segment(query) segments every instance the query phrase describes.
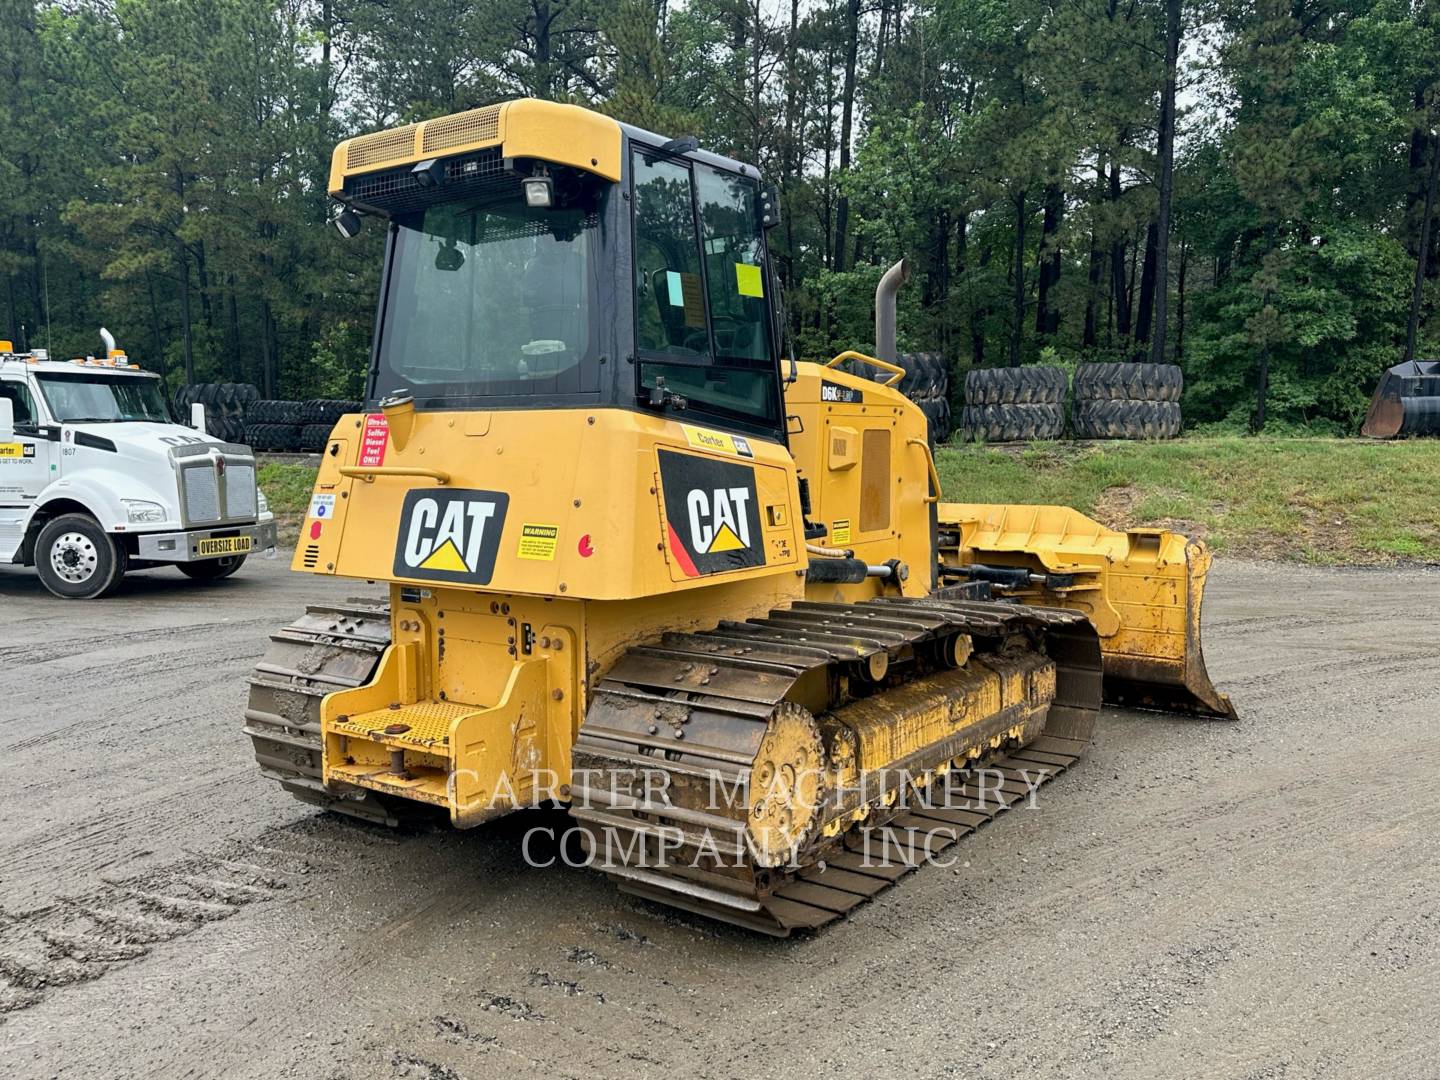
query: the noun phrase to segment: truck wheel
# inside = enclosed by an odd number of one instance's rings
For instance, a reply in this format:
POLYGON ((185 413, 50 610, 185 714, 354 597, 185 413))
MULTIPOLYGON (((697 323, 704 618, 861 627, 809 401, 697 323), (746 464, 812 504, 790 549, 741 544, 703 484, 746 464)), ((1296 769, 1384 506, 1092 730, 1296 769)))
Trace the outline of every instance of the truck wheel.
POLYGON ((125 573, 127 562, 125 551, 94 519, 84 514, 66 514, 52 520, 43 527, 38 538, 35 551, 35 563, 43 584, 53 594, 62 598, 83 599, 99 598, 113 591, 125 573))
POLYGON ((247 555, 231 555, 195 562, 176 564, 181 572, 192 579, 200 581, 215 581, 229 577, 239 570, 246 560, 247 555))

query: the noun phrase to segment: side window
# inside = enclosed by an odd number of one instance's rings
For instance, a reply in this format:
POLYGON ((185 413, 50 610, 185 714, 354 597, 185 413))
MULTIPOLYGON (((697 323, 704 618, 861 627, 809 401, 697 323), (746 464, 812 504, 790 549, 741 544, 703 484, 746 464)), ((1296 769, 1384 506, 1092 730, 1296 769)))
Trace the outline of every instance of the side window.
POLYGON ((13 404, 14 421, 17 426, 34 426, 37 422, 37 415, 29 388, 22 382, 7 380, 0 380, 0 396, 9 399, 13 404))
POLYGON ((635 258, 638 346, 643 352, 696 359, 709 358, 709 345, 690 170, 684 165, 637 151, 633 158, 635 213, 635 258))
POLYGON ((697 163, 695 169, 705 253, 706 275, 717 354, 721 358, 762 361, 770 357, 759 224, 756 211, 758 185, 745 178, 697 163))

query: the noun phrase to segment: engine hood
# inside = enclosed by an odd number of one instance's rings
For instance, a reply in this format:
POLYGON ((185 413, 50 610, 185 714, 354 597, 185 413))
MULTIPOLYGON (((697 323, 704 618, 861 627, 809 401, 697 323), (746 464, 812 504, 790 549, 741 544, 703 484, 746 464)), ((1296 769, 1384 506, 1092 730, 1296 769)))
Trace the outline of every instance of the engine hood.
POLYGON ((61 425, 61 443, 81 448, 111 450, 127 457, 140 456, 168 458, 172 448, 201 445, 218 447, 227 445, 220 439, 178 424, 132 421, 125 422, 75 423, 61 425))

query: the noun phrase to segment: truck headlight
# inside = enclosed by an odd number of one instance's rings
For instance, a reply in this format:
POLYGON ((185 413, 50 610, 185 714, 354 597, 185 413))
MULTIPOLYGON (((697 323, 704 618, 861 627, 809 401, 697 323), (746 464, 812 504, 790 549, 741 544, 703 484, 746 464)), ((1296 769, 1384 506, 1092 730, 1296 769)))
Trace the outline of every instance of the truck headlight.
POLYGON ((266 515, 269 511, 268 501, 262 490, 257 489, 257 509, 259 515, 266 515))
POLYGON ((165 521, 167 516, 164 505, 144 500, 123 499, 121 503, 125 506, 129 523, 152 523, 165 521))

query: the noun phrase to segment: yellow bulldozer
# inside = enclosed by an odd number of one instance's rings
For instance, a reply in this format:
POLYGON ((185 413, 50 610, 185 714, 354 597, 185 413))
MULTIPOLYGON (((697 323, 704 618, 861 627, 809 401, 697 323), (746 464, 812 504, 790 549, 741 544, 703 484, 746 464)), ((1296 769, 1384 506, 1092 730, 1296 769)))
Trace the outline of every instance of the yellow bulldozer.
POLYGON ((373 218, 387 234, 365 413, 342 418, 327 442, 293 562, 297 571, 388 583, 389 598, 312 608, 278 633, 252 676, 246 723, 262 771, 299 799, 387 825, 431 813, 465 829, 526 806, 566 806, 591 864, 631 893, 775 935, 825 925, 1063 770, 1085 752, 1101 702, 1233 718, 1234 710, 1205 674, 1199 615, 1209 558, 1203 545, 1162 530, 1112 531, 1066 507, 945 503, 922 412, 896 390, 895 293, 906 271, 894 266, 878 288, 876 356, 848 352, 825 363, 796 362, 783 346, 784 320, 765 238, 780 217, 775 193, 751 166, 572 105, 519 100, 351 139, 336 148, 330 180, 339 231, 350 237, 373 218))

